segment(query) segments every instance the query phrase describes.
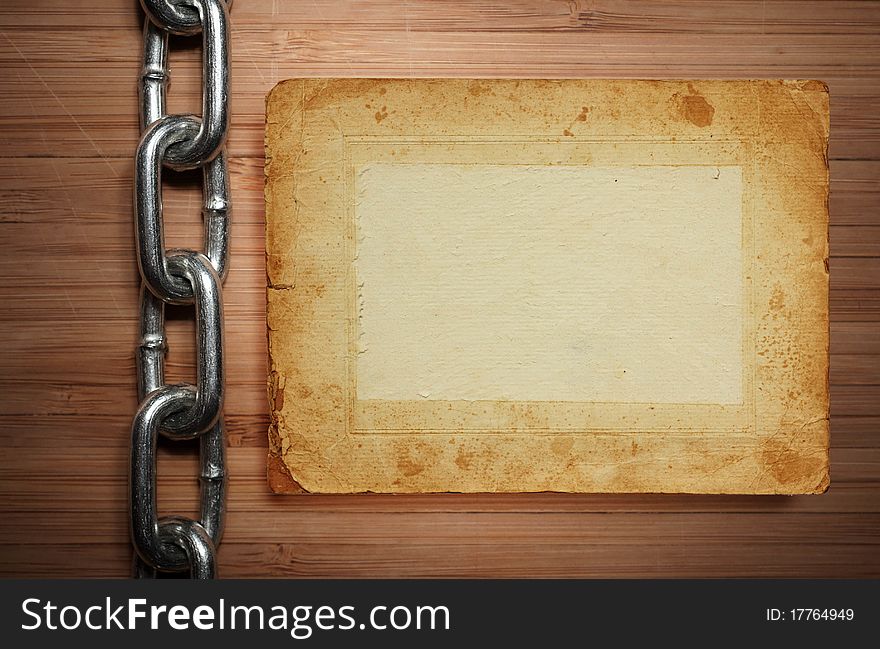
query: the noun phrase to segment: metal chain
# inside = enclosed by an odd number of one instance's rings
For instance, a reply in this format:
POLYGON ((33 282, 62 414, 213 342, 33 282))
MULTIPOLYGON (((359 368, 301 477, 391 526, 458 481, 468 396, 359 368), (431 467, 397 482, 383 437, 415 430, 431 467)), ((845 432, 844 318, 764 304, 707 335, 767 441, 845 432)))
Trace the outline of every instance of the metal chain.
POLYGON ((135 159, 135 224, 138 265, 141 273, 140 340, 137 350, 138 389, 140 404, 131 426, 130 505, 132 539, 136 552, 136 576, 152 576, 165 572, 187 572, 194 578, 216 577, 216 549, 223 532, 227 475, 223 419, 223 314, 221 285, 227 270, 229 198, 225 143, 229 119, 229 37, 228 12, 232 0, 140 0, 146 15, 143 33, 143 67, 140 86, 140 120, 142 133, 135 159), (159 433, 172 440, 200 439, 200 520, 176 516, 158 519, 156 489, 156 447, 159 433), (162 166, 175 170, 203 168, 205 251, 164 249, 162 187, 162 166), (168 79, 168 34, 198 34, 203 34, 202 116, 165 114, 168 79), (163 379, 166 348, 164 304, 192 304, 196 327, 197 365, 196 384, 167 385, 163 379))

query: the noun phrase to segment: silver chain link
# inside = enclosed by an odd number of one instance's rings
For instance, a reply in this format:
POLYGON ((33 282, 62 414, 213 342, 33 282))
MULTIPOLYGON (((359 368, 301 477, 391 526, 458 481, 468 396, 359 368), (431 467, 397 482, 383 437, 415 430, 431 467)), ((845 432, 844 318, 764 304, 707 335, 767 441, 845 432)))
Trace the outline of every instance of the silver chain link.
POLYGON ((229 124, 229 36, 228 13, 232 0, 140 0, 146 15, 143 33, 143 67, 140 86, 141 136, 135 159, 135 225, 138 265, 141 273, 140 340, 137 350, 138 389, 140 404, 132 424, 130 479, 130 505, 132 540, 136 551, 136 575, 149 577, 164 572, 189 572, 192 578, 216 577, 216 549, 223 532, 227 475, 223 419, 223 313, 221 285, 227 272, 229 207, 228 172, 224 148, 229 124), (200 439, 200 520, 176 516, 157 518, 156 451, 159 434, 173 440, 200 439), (167 250, 164 245, 162 195, 162 167, 175 170, 203 168, 205 253, 184 249, 167 250), (202 116, 165 114, 168 79, 168 34, 190 35, 203 34, 202 116), (196 329, 197 367, 196 384, 167 385, 164 379, 164 360, 167 349, 164 312, 166 303, 193 305, 196 329))

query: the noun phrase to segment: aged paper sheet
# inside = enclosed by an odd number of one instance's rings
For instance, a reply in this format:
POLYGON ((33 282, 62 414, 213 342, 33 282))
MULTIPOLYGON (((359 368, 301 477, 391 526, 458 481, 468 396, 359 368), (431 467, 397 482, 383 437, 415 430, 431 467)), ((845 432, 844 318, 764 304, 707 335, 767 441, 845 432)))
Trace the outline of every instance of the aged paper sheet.
POLYGON ((268 317, 271 372, 270 486, 280 492, 584 491, 588 492, 816 493, 828 486, 827 88, 815 81, 711 81, 313 80, 283 81, 267 102, 266 172, 268 317))

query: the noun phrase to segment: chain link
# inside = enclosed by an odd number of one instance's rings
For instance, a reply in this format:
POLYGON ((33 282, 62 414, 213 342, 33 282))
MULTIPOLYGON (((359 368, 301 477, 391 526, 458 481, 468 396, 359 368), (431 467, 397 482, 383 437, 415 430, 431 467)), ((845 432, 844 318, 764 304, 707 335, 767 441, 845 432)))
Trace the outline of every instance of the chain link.
POLYGON ((223 534, 227 476, 223 416, 223 315, 221 286, 228 268, 229 205, 228 172, 224 149, 229 119, 229 37, 228 10, 232 0, 140 0, 146 15, 143 33, 143 65, 140 87, 140 121, 142 133, 135 159, 135 225, 138 265, 141 274, 140 337, 137 354, 139 406, 131 427, 130 504, 132 540, 136 551, 135 575, 145 577, 164 572, 188 572, 192 578, 210 578, 216 575, 216 548, 223 534), (200 516, 198 521, 178 516, 157 518, 156 451, 159 434, 173 440, 200 439, 200 516), (162 168, 179 169, 203 168, 205 250, 167 250, 163 241, 162 168), (203 37, 203 75, 202 116, 166 114, 166 93, 169 81, 168 34, 199 34, 203 37), (166 350, 165 303, 193 305, 196 328, 197 370, 195 384, 165 384, 164 361, 166 350))

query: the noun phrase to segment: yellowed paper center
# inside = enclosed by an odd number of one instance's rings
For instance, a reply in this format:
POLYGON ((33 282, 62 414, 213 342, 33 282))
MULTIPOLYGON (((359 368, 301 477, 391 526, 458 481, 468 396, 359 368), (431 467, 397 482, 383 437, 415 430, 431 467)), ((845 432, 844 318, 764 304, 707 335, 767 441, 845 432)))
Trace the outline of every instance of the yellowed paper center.
POLYGON ((473 164, 404 164, 368 163, 356 169, 355 217, 357 226, 355 269, 358 292, 356 388, 357 400, 546 401, 706 404, 743 403, 743 338, 742 172, 739 166, 626 166, 616 167, 473 164))

